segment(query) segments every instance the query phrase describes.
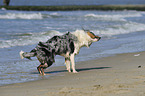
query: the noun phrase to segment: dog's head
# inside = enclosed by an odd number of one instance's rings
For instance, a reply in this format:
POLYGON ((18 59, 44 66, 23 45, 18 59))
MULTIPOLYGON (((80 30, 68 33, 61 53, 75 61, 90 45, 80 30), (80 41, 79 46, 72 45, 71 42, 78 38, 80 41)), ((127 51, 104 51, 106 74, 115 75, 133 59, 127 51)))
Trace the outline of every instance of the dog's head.
POLYGON ((77 30, 73 33, 77 38, 79 42, 80 43, 78 43, 80 47, 84 47, 84 46, 88 47, 94 42, 96 42, 100 40, 102 38, 96 35, 92 32, 88 31, 90 30, 86 30, 82 29, 84 30, 77 30))
POLYGON ((87 34, 91 37, 91 41, 94 42, 98 41, 102 38, 98 36, 93 33, 94 32, 87 31, 87 34))
POLYGON ((91 38, 93 42, 94 42, 98 41, 102 38, 96 35, 92 32, 89 30, 85 30, 82 26, 82 30, 84 30, 84 32, 88 32, 87 33, 91 38))
POLYGON ((91 39, 89 43, 88 41, 88 46, 89 46, 94 42, 96 42, 100 40, 102 38, 96 35, 92 32, 91 33, 88 29, 87 34, 91 39))

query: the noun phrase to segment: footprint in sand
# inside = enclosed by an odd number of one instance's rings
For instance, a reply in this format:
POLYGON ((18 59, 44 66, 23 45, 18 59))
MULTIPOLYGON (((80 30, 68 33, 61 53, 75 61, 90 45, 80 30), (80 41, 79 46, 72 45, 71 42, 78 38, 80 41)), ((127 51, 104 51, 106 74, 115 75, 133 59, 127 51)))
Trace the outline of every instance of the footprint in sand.
POLYGON ((113 93, 117 94, 121 94, 126 93, 132 91, 128 89, 130 88, 134 88, 134 86, 126 84, 112 84, 108 86, 107 85, 105 89, 107 89, 103 91, 108 94, 113 94, 111 93, 115 94, 113 93))
POLYGON ((134 79, 140 79, 145 78, 145 76, 142 75, 134 77, 134 79))

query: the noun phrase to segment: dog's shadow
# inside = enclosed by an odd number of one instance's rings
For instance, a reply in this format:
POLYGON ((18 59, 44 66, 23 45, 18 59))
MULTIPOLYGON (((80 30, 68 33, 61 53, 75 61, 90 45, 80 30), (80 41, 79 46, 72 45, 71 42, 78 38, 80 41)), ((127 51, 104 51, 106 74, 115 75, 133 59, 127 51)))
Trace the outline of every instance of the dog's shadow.
POLYGON ((78 72, 91 70, 96 70, 101 69, 112 68, 110 67, 94 67, 92 68, 84 68, 76 69, 78 72))
MULTIPOLYGON (((110 67, 95 67, 91 68, 85 68, 75 69, 79 72, 84 71, 94 70, 98 70, 101 69, 112 68, 110 67)), ((58 70, 54 71, 44 72, 47 74, 51 74, 58 73, 67 72, 67 70, 58 70)), ((31 74, 38 74, 38 72, 34 72, 31 74)))

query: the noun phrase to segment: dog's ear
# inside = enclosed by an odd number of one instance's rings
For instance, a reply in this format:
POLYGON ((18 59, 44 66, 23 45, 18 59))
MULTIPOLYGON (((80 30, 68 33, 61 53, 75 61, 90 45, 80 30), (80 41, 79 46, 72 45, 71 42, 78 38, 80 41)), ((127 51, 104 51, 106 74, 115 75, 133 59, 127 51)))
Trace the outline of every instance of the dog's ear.
POLYGON ((82 27, 82 30, 85 31, 84 27, 82 27))
POLYGON ((87 30, 82 27, 82 30, 85 32, 90 32, 90 30, 87 30))
POLYGON ((102 38, 96 35, 92 32, 87 32, 88 35, 93 39, 97 38, 98 40, 98 41, 102 38))
POLYGON ((88 31, 87 33, 93 40, 95 37, 94 33, 88 31))

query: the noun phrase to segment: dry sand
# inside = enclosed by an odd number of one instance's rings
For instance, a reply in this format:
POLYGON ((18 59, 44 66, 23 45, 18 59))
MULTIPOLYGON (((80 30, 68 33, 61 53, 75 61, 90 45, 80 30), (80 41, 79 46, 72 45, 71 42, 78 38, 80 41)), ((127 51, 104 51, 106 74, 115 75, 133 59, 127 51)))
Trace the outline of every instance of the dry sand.
MULTIPOLYGON (((51 76, 50 78, 42 80, 30 82, 13 84, 11 85, 1 86, 0 89, 0 96, 145 96, 145 52, 137 52, 139 53, 134 53, 122 54, 111 57, 107 57, 99 59, 89 61, 81 62, 77 62, 76 68, 80 72, 76 74, 66 72, 64 66, 61 67, 49 68, 46 71, 47 76, 50 70, 51 72, 49 73, 58 72, 58 76, 51 76)), ((41 78, 45 78, 45 75, 44 77, 41 78)))

